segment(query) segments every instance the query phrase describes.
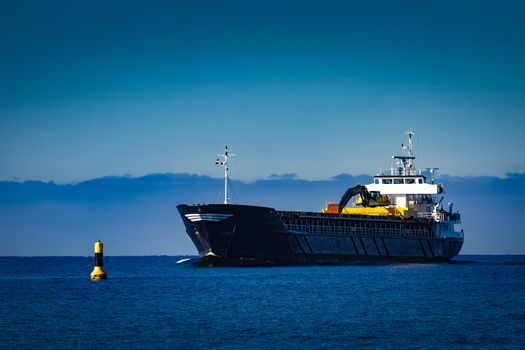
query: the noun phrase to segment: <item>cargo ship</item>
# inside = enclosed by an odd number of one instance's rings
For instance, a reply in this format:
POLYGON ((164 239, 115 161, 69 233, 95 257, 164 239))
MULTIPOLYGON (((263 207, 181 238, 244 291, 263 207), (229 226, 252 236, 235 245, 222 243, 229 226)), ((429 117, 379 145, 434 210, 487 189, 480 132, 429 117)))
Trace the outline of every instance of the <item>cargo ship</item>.
POLYGON ((388 174, 381 173, 373 177, 373 184, 350 186, 337 203, 330 203, 320 212, 286 211, 261 206, 230 204, 228 194, 228 161, 231 156, 227 147, 216 163, 224 167, 224 202, 220 204, 187 205, 183 204, 177 206, 187 233, 195 245, 201 257, 199 264, 207 266, 284 265, 294 264, 303 265, 376 263, 387 262, 420 263, 449 261, 459 253, 464 241, 464 230, 456 230, 455 225, 461 223, 460 212, 453 212, 453 203, 448 203, 448 208, 443 207, 444 185, 435 183, 434 175, 437 168, 427 168, 425 173, 431 175, 429 180, 420 167, 416 170, 414 163, 413 130, 408 130, 406 144, 402 144, 403 155, 393 156, 392 165, 388 174), (346 205, 354 198, 351 207, 346 205))

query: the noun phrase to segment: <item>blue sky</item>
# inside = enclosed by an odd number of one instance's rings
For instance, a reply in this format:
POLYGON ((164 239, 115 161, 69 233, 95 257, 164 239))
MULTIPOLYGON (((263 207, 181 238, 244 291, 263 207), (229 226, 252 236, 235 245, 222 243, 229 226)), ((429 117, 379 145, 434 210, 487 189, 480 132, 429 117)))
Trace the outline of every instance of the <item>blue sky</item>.
POLYGON ((450 175, 503 175, 508 172, 525 172, 525 21, 525 3, 518 1, 481 2, 477 1, 380 1, 362 2, 340 1, 76 1, 5 1, 0 4, 0 179, 36 179, 74 182, 105 175, 141 175, 156 172, 183 172, 221 176, 211 163, 227 141, 237 155, 232 176, 249 181, 279 173, 296 173, 304 179, 325 179, 341 173, 372 174, 389 166, 390 155, 397 152, 405 130, 411 128, 418 132, 418 151, 423 167, 437 166, 450 175))

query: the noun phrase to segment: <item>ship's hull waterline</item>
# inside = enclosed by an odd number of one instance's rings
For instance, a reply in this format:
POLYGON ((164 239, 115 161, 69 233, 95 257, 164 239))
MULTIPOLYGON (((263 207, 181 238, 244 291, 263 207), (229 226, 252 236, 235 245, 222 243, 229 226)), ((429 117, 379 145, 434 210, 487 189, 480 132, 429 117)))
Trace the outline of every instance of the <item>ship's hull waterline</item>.
POLYGON ((374 263, 389 262, 414 263, 447 262, 458 254, 463 244, 463 235, 440 237, 436 234, 436 223, 429 219, 405 219, 397 217, 377 217, 305 212, 277 211, 271 208, 245 205, 208 204, 210 205, 181 205, 177 206, 183 220, 187 233, 195 245, 201 257, 200 265, 279 265, 298 264, 302 265, 374 263))

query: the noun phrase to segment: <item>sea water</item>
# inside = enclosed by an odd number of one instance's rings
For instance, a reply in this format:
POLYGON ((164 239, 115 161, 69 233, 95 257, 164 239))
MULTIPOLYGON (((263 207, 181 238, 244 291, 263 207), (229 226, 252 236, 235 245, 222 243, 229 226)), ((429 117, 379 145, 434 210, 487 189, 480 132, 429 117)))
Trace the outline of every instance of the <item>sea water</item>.
POLYGON ((85 349, 90 348, 135 349, 349 349, 353 348, 372 349, 525 349, 525 256, 458 256, 453 263, 341 266, 218 268, 199 268, 194 265, 195 259, 176 263, 185 257, 105 257, 105 269, 109 277, 106 281, 94 282, 89 279, 94 259, 85 257, 0 257, 0 349, 85 349))

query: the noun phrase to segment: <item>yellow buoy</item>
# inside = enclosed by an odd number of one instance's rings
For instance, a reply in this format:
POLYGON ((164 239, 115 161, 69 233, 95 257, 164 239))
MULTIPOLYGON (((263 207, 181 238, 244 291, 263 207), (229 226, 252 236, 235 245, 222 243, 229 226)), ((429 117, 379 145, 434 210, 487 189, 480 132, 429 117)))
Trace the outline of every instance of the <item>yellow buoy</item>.
POLYGON ((95 265, 93 270, 90 275, 91 279, 96 281, 100 280, 107 279, 107 275, 105 271, 103 269, 103 244, 100 240, 96 242, 95 243, 94 247, 95 259, 95 265))

